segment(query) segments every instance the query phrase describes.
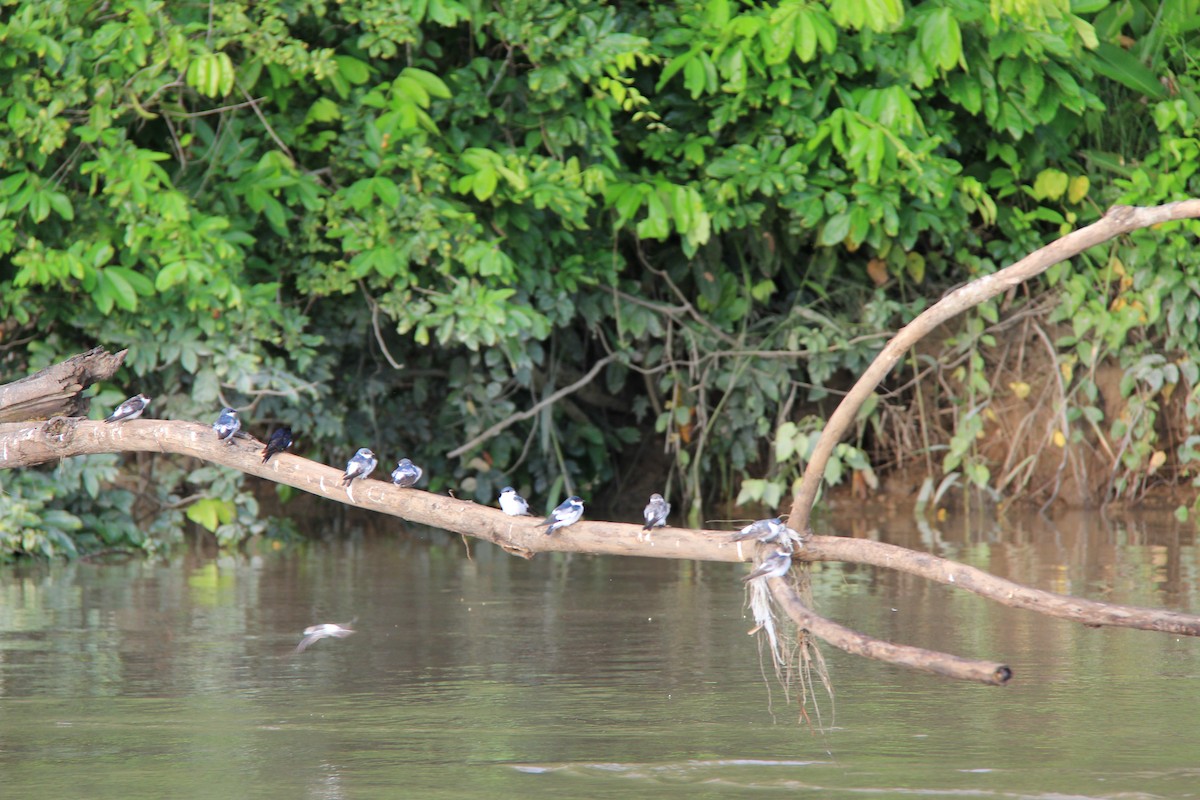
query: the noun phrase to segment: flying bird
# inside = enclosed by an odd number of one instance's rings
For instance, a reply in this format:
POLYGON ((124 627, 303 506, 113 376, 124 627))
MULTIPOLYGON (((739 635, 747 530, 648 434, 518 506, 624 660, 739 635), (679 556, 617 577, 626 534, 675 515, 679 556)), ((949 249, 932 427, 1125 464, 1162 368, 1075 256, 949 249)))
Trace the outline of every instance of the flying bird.
POLYGON ((263 450, 262 463, 267 463, 271 457, 286 450, 292 446, 293 440, 290 428, 286 427, 281 427, 273 432, 263 450))
POLYGON ((355 633, 355 630, 343 625, 332 623, 326 623, 307 627, 304 631, 304 637, 297 646, 295 652, 300 653, 319 640, 332 637, 339 638, 344 638, 355 633))
POLYGON ((343 486, 349 486, 355 478, 366 478, 376 467, 378 462, 373 452, 367 448, 361 448, 356 453, 347 463, 345 474, 341 481, 343 486))
POLYGON ((391 472, 392 482, 402 488, 408 488, 414 486, 420 479, 424 471, 407 458, 403 458, 399 460, 397 467, 391 472))
POLYGON ((140 393, 137 395, 129 398, 120 404, 103 422, 110 423, 136 419, 141 416, 143 412, 152 399, 140 393))
POLYGON ((758 579, 781 577, 790 570, 792 555, 790 551, 778 547, 773 553, 766 558, 748 575, 741 580, 746 583, 758 579))
POLYGON ((221 412, 217 420, 212 427, 216 432, 219 440, 226 441, 227 444, 232 444, 233 437, 241 429, 241 422, 235 409, 226 407, 221 412))
POLYGON ((516 492, 514 488, 510 486, 506 486, 501 491, 499 497, 499 502, 502 510, 506 515, 515 516, 530 515, 528 502, 516 492))
POLYGON ((573 524, 582 517, 584 506, 582 499, 577 496, 571 496, 558 506, 551 513, 539 526, 547 526, 546 534, 550 535, 555 531, 573 524))

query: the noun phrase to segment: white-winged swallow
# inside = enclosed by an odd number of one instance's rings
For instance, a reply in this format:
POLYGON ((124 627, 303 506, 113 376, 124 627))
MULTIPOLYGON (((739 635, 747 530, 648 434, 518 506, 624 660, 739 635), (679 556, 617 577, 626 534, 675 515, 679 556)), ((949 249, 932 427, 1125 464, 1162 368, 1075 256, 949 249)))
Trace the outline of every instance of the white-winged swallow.
POLYGON ((234 436, 241 429, 241 422, 235 409, 226 407, 221 412, 217 420, 212 427, 216 432, 219 439, 231 444, 234 436))
POLYGON ((140 393, 137 395, 129 398, 120 404, 103 422, 110 423, 136 419, 141 416, 143 412, 152 399, 140 393))
POLYGON ((555 531, 573 524, 581 519, 585 505, 579 496, 571 496, 558 506, 551 513, 539 526, 547 526, 546 534, 550 535, 555 531))
POLYGON ((642 531, 648 531, 656 527, 664 527, 672 506, 666 501, 661 494, 655 493, 650 496, 649 501, 644 510, 643 515, 645 523, 642 531))
POLYGON ((514 488, 510 486, 506 486, 501 491, 499 497, 499 501, 502 511, 506 514, 512 516, 519 516, 530 515, 529 506, 528 502, 516 492, 514 488))
POLYGON ((356 478, 365 478, 373 472, 378 463, 373 452, 367 448, 361 448, 356 453, 347 463, 345 474, 341 481, 343 486, 348 486, 356 478))
POLYGON ((304 631, 304 637, 297 646, 295 652, 300 654, 308 647, 319 640, 332 637, 339 638, 344 638, 355 633, 356 631, 344 625, 332 623, 326 623, 307 627, 304 631))
POLYGON ((750 574, 743 578, 743 583, 758 579, 781 577, 790 570, 792 562, 792 554, 788 549, 777 548, 773 553, 765 558, 750 574))
POLYGON ((399 460, 396 468, 391 473, 392 482, 399 487, 404 488, 413 487, 420 479, 423 473, 422 469, 416 465, 408 458, 403 458, 399 460))
POLYGON ((293 440, 290 428, 286 427, 281 427, 273 432, 265 446, 263 451, 262 464, 267 463, 271 457, 286 450, 292 446, 293 440))
POLYGON ((737 542, 752 539, 765 543, 779 541, 787 528, 780 518, 771 518, 755 521, 731 536, 731 541, 737 542))

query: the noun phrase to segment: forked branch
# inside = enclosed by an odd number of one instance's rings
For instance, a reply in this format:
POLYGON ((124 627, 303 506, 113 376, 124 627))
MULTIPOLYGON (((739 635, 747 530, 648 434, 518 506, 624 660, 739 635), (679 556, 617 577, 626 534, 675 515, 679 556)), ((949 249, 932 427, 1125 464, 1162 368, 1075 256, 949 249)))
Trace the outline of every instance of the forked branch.
POLYGON ((949 293, 902 329, 887 344, 839 404, 827 422, 806 468, 791 508, 789 523, 796 530, 809 531, 811 512, 827 462, 834 448, 851 427, 861 406, 909 349, 942 323, 965 311, 1001 294, 1057 264, 1123 234, 1162 223, 1200 217, 1200 199, 1189 199, 1164 205, 1149 207, 1116 206, 1109 209, 1103 218, 1093 224, 1070 233, 1004 269, 973 281, 949 293))
MULTIPOLYGON (((344 503, 493 542, 513 554, 529 557, 538 552, 561 551, 719 561, 749 561, 754 549, 729 542, 729 532, 669 528, 656 531, 651 541, 641 541, 641 525, 586 520, 552 536, 545 536, 532 518, 512 518, 493 508, 373 480, 357 481, 349 490, 340 486, 341 470, 284 452, 262 465, 261 443, 247 437, 227 446, 218 442, 208 426, 192 422, 140 419, 114 425, 60 416, 45 422, 0 423, 0 468, 30 466, 63 458, 95 453, 156 452, 193 456, 344 503)), ((1070 234, 1013 265, 952 292, 899 332, 886 346, 834 412, 822 434, 793 503, 790 525, 806 532, 819 481, 831 451, 849 427, 863 402, 911 346, 942 322, 1005 291, 1053 265, 1123 233, 1163 222, 1200 216, 1200 199, 1149 208, 1116 207, 1097 223, 1070 234)), ((1200 636, 1200 616, 1084 600, 1033 589, 964 565, 880 542, 840 537, 811 536, 794 560, 836 560, 897 569, 975 593, 999 603, 1095 626, 1116 626, 1200 636)), ((1005 683, 1012 674, 1006 666, 881 641, 828 621, 808 609, 785 581, 770 580, 773 595, 796 625, 849 652, 936 674, 994 684, 1005 683)), ((21 402, 27 408, 51 408, 87 382, 64 382, 55 370, 73 363, 68 361, 20 383, 21 402), (50 405, 38 404, 37 390, 29 391, 40 379, 50 405)), ((450 455, 467 451, 504 428, 588 383, 615 355, 598 361, 584 378, 546 398, 533 409, 505 420, 450 455)), ((6 394, 16 384, 0 388, 0 411, 4 410, 6 394)), ((85 355, 97 358, 100 350, 85 355)))
POLYGON ((773 578, 769 581, 772 595, 798 627, 849 653, 947 677, 992 685, 1003 685, 1011 679, 1012 671, 1008 666, 998 662, 974 660, 921 648, 882 641, 845 627, 818 615, 807 607, 785 579, 773 578))
MULTIPOLYGON (((41 423, 0 423, 0 468, 27 467, 76 456, 103 453, 152 452, 190 456, 293 487, 330 500, 492 542, 517 555, 528 557, 540 552, 573 552, 726 562, 752 561, 755 544, 730 542, 730 532, 669 527, 655 530, 649 541, 640 540, 641 524, 585 520, 549 537, 533 517, 510 517, 495 508, 414 489, 402 489, 382 480, 356 480, 348 490, 340 485, 343 470, 284 452, 261 464, 262 443, 249 437, 235 439, 231 445, 219 442, 208 425, 185 421, 141 419, 114 424, 78 419, 57 418, 41 423)), ((973 567, 882 542, 835 536, 812 536, 794 556, 795 561, 842 561, 896 569, 975 593, 996 602, 1094 626, 1114 626, 1200 636, 1200 616, 1085 600, 1035 589, 991 575, 973 567)))

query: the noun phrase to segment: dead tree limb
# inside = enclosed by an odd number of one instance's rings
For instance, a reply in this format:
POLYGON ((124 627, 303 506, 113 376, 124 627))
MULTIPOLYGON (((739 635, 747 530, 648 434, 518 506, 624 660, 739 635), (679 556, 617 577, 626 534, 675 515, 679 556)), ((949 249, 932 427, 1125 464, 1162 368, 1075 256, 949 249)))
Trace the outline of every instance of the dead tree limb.
MULTIPOLYGON (((729 532, 670 528, 657 530, 650 542, 639 541, 640 525, 585 520, 556 535, 546 537, 533 518, 513 518, 493 508, 374 480, 356 481, 348 490, 340 485, 342 470, 285 453, 262 465, 261 443, 248 436, 222 445, 207 425, 192 422, 144 419, 109 425, 77 418, 88 409, 81 389, 116 372, 126 353, 110 355, 98 348, 0 389, 0 469, 30 466, 86 454, 132 452, 170 453, 200 458, 340 502, 493 542, 507 551, 527 558, 538 552, 559 551, 735 562, 751 560, 752 548, 729 542, 729 532)), ((809 514, 829 453, 851 423, 859 407, 910 346, 943 321, 1092 246, 1129 231, 1170 220, 1200 216, 1200 199, 1153 208, 1115 208, 1102 221, 1069 235, 1008 268, 952 292, 895 336, 835 411, 823 433, 792 506, 792 526, 808 531, 809 514)), ((1092 625, 1111 625, 1200 636, 1200 617, 1161 610, 1136 608, 1073 598, 1025 587, 968 566, 883 543, 839 537, 811 536, 795 560, 839 560, 897 569, 980 594, 1000 603, 1092 625)), ((1006 682, 1011 674, 1006 666, 885 642, 847 629, 810 611, 785 581, 771 579, 772 594, 798 626, 846 651, 941 675, 995 684, 1006 682)), ((610 356, 580 380, 545 399, 539 408, 593 379, 610 356)), ((530 412, 506 420, 467 446, 473 446, 506 425, 529 416, 530 412)))
MULTIPOLYGON (((731 543, 729 531, 697 530, 670 527, 655 530, 650 542, 640 542, 641 524, 584 520, 549 537, 536 524, 541 518, 507 516, 495 508, 414 489, 401 489, 383 480, 356 480, 348 490, 340 485, 343 470, 288 453, 279 454, 266 464, 261 464, 262 443, 250 437, 234 439, 233 444, 220 443, 208 425, 184 421, 141 419, 111 425, 89 420, 57 418, 44 423, 0 425, 0 468, 26 467, 87 454, 131 452, 168 453, 199 458, 339 502, 492 542, 512 553, 528 557, 540 552, 570 552, 726 562, 752 561, 754 543, 731 543)), ((1114 626, 1200 636, 1200 616, 1086 600, 1031 588, 946 559, 877 541, 834 536, 812 536, 793 560, 859 563, 899 570, 981 595, 1000 604, 1031 610, 1092 626, 1114 626)))
POLYGON ((0 423, 47 419, 53 416, 86 416, 91 399, 82 396, 82 390, 98 382, 110 379, 123 362, 127 351, 110 354, 103 348, 97 347, 24 378, 0 387, 0 423))
POLYGON ((971 592, 1003 605, 1032 611, 1092 626, 1123 627, 1200 637, 1200 616, 1167 610, 1119 605, 1073 597, 1040 590, 996 576, 974 567, 884 542, 835 536, 814 536, 798 558, 809 561, 838 561, 864 564, 894 569, 971 592))
POLYGON ((834 448, 850 428, 861 406, 909 349, 939 325, 964 311, 1003 293, 1054 265, 1123 234, 1165 222, 1200 217, 1200 199, 1189 199, 1153 207, 1117 206, 1110 208, 1101 220, 1068 234, 1002 270, 975 280, 949 293, 902 329, 887 344, 839 404, 827 422, 808 463, 790 511, 789 524, 797 530, 809 531, 811 512, 827 462, 834 448))
POLYGON ((781 578, 771 578, 769 584, 772 595, 798 627, 849 653, 955 679, 972 681, 992 685, 1003 685, 1012 678, 1012 670, 1002 663, 969 659, 916 647, 882 641, 853 630, 825 618, 810 610, 787 581, 781 578))
POLYGON ((740 548, 728 542, 729 532, 698 531, 676 528, 656 529, 649 544, 637 541, 642 525, 585 520, 549 537, 537 525, 541 517, 510 517, 495 508, 414 489, 401 489, 388 482, 371 479, 354 481, 348 490, 341 486, 342 470, 285 452, 275 456, 266 464, 261 464, 262 443, 249 437, 235 438, 232 444, 220 443, 210 426, 196 422, 143 419, 114 424, 78 419, 55 418, 46 423, 0 424, 0 468, 26 467, 86 454, 132 452, 170 453, 198 458, 293 487, 327 499, 492 542, 513 553, 529 557, 535 553, 556 551, 739 562, 751 558, 752 548, 740 548))
MULTIPOLYGON (((793 500, 789 518, 790 526, 811 535, 811 514, 830 454, 852 425, 862 405, 910 348, 942 323, 1038 275, 1054 265, 1125 233, 1165 222, 1200 217, 1200 199, 1191 199, 1153 207, 1111 207, 1103 218, 1090 226, 1074 231, 1008 267, 952 291, 902 329, 887 344, 839 404, 824 427, 793 500)), ((1042 592, 988 574, 978 569, 889 545, 826 537, 813 537, 807 557, 854 561, 895 568, 972 591, 1002 603, 1093 625, 1116 625, 1192 635, 1200 634, 1193 616, 1168 611, 1122 607, 1042 592)), ((794 623, 842 649, 904 665, 951 674, 931 667, 936 663, 949 670, 952 663, 924 655, 867 645, 856 638, 860 635, 813 614, 781 580, 771 580, 773 594, 794 623)), ((994 674, 1007 680, 1006 668, 994 674)), ((953 669, 975 669, 955 663, 953 669)))

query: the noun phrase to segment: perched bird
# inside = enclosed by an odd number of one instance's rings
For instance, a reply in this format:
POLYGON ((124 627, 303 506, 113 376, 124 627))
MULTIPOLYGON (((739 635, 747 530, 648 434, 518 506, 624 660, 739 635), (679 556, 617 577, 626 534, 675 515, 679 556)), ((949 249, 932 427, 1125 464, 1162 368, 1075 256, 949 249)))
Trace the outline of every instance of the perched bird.
POLYGON ((273 432, 264 448, 263 452, 262 463, 267 463, 271 457, 288 449, 293 444, 293 440, 290 428, 286 427, 281 427, 273 432))
POLYGON ((403 458, 399 460, 397 467, 391 472, 392 482, 402 488, 408 488, 414 486, 420 479, 423 473, 422 469, 414 464, 407 458, 403 458))
POLYGON ((649 501, 644 510, 643 516, 645 521, 643 531, 650 531, 652 528, 665 526, 667 517, 670 513, 671 505, 663 498, 661 494, 655 493, 650 496, 649 501))
POLYGON ((528 502, 524 498, 517 494, 516 490, 510 486, 506 486, 501 491, 499 497, 499 501, 501 508, 505 514, 512 516, 530 515, 528 502))
POLYGON ((139 418, 152 399, 140 393, 137 395, 129 398, 120 404, 104 421, 107 423, 119 422, 139 418))
POLYGON ((295 652, 300 653, 317 641, 329 637, 344 638, 356 632, 355 630, 343 625, 332 623, 326 623, 307 627, 304 631, 304 637, 298 645, 295 652))
POLYGON ((775 542, 780 540, 787 528, 780 518, 772 518, 755 521, 731 536, 731 541, 735 542, 755 539, 763 543, 775 542))
POLYGON ((573 524, 582 517, 584 506, 582 499, 577 496, 571 496, 552 511, 550 515, 538 526, 548 526, 545 534, 550 535, 555 531, 573 524))
POLYGON ((758 579, 781 577, 790 570, 792 555, 790 551, 778 547, 774 552, 762 561, 750 574, 743 578, 743 583, 758 579))
POLYGON ((342 480, 342 485, 347 486, 356 478, 366 478, 376 467, 378 462, 372 451, 367 448, 361 448, 356 453, 347 463, 345 474, 342 480))
POLYGON ((217 420, 212 427, 216 432, 219 440, 223 440, 232 445, 233 436, 241 429, 241 423, 236 410, 232 408, 226 407, 221 412, 217 420))

